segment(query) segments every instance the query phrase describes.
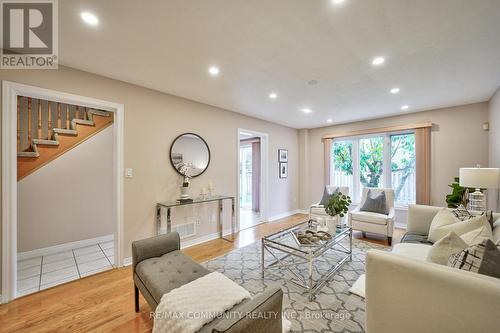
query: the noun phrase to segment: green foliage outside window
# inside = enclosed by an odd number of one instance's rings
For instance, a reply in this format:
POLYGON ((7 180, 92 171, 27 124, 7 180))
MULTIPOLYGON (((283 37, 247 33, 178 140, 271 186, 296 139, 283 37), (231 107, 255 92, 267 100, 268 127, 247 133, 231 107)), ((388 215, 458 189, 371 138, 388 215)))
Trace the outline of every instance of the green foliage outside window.
MULTIPOLYGON (((360 181, 363 187, 379 187, 383 173, 383 155, 384 137, 372 137, 370 138, 364 138, 359 140, 359 160, 360 181)), ((396 199, 406 183, 407 178, 411 176, 414 172, 415 166, 415 137, 413 134, 391 135, 391 171, 394 173, 398 172, 402 173, 401 179, 398 185, 394 183, 396 199)), ((338 141, 333 143, 333 152, 334 166, 336 171, 341 171, 348 175, 353 175, 353 146, 352 141, 338 141)))

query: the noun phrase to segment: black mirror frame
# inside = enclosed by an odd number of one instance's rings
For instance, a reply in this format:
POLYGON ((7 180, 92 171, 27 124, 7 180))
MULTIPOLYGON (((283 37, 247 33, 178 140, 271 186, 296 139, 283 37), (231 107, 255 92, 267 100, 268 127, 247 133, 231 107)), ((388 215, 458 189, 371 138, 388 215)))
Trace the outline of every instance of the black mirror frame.
POLYGON ((175 171, 182 176, 183 176, 175 166, 173 163, 171 155, 172 155, 172 150, 175 143, 179 138, 185 135, 193 135, 201 139, 207 148, 208 152, 208 161, 206 166, 204 170, 199 174, 195 176, 189 177, 191 178, 195 178, 202 175, 208 168, 210 164, 211 158, 211 153, 210 148, 207 142, 199 135, 195 133, 190 132, 186 132, 179 135, 174 139, 170 147, 169 154, 169 159, 172 166, 175 171))

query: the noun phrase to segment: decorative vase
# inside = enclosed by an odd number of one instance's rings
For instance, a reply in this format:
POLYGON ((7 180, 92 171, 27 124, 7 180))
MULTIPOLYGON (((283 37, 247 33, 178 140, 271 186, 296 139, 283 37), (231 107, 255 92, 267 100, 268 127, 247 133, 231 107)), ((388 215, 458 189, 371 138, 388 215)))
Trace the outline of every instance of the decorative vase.
POLYGON ((328 232, 329 229, 328 228, 325 218, 321 217, 317 217, 316 220, 318 224, 317 231, 323 231, 328 232))
POLYGON ((329 233, 333 235, 334 233, 335 235, 337 227, 339 224, 340 219, 338 215, 335 216, 331 217, 330 217, 326 219, 326 223, 328 230, 329 233))
POLYGON ((190 198, 188 189, 190 188, 182 186, 181 188, 181 192, 180 201, 188 201, 190 198))

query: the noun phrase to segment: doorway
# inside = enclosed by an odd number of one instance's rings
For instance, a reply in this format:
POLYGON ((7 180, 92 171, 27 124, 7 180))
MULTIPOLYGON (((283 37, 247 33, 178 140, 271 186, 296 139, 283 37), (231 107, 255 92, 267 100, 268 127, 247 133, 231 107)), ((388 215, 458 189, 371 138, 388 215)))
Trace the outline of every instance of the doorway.
POLYGON ((239 188, 238 197, 239 209, 239 230, 247 229, 266 221, 265 216, 265 191, 267 179, 267 169, 263 166, 267 164, 267 158, 263 151, 267 151, 267 135, 251 131, 240 130, 238 134, 239 148, 238 180, 239 188))
MULTIPOLYGON (((23 96, 29 96, 36 99, 52 101, 69 105, 76 105, 112 113, 114 121, 109 127, 109 136, 112 141, 113 148, 111 159, 112 169, 109 181, 112 185, 112 207, 113 215, 111 220, 114 225, 111 236, 94 238, 95 244, 89 244, 85 240, 72 242, 63 250, 71 251, 76 262, 75 255, 78 249, 85 248, 91 245, 96 245, 103 254, 110 266, 121 267, 123 260, 122 250, 123 218, 122 210, 123 204, 123 105, 36 87, 5 81, 1 82, 3 87, 2 130, 3 151, 2 160, 3 171, 2 176, 2 204, 3 208, 2 221, 2 302, 8 302, 24 294, 17 288, 20 283, 18 278, 24 277, 32 271, 39 279, 37 288, 36 277, 32 279, 34 284, 31 290, 25 289, 26 293, 41 288, 42 275, 53 268, 47 265, 60 266, 61 262, 47 263, 44 271, 42 258, 33 260, 18 266, 18 259, 21 261, 27 257, 37 253, 39 257, 57 254, 53 251, 63 249, 50 246, 43 248, 43 254, 38 247, 33 251, 28 250, 18 257, 18 247, 23 245, 18 239, 22 227, 18 223, 20 218, 18 196, 23 194, 18 188, 18 164, 17 159, 19 152, 18 119, 17 115, 19 98, 23 96), (23 277, 20 273, 22 269, 27 269, 23 277)), ((51 283, 70 280, 66 276, 61 279, 49 273, 44 280, 46 287, 50 287, 51 283), (57 280, 48 281, 52 278, 57 280)), ((47 132, 45 126, 37 120, 39 133, 47 132)), ((39 114, 44 114, 43 106, 37 107, 38 119, 43 119, 39 114)), ((76 205, 83 199, 76 196, 72 196, 76 205)), ((96 271, 96 267, 86 267, 89 274, 96 271)), ((49 144, 48 140, 40 139, 37 144, 49 144)), ((88 254, 95 255, 98 251, 85 253, 77 253, 83 255, 88 254)), ((95 266, 96 257, 91 262, 95 266)), ((52 210, 52 207, 46 207, 45 210, 52 210)), ((86 275, 82 271, 78 276, 86 275)), ((47 122, 52 117, 46 117, 47 122)), ((78 271, 78 261, 75 265, 78 271)), ((72 267, 62 269, 72 270, 72 267)), ((29 151, 26 157, 31 156, 29 151)), ((59 122, 57 128, 63 123, 59 122)))

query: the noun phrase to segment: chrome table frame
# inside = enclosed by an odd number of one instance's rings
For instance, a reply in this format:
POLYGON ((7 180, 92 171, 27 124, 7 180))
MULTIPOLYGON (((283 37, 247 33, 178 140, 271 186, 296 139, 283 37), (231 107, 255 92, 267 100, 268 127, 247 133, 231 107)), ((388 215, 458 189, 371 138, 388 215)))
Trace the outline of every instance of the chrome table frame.
POLYGON ((155 218, 156 226, 156 235, 162 234, 161 228, 161 224, 162 209, 166 209, 167 211, 166 217, 167 221, 167 233, 170 233, 172 228, 171 213, 171 209, 177 207, 189 205, 192 205, 210 202, 218 202, 218 223, 219 235, 221 239, 231 242, 234 242, 236 230, 235 203, 235 197, 229 196, 219 195, 221 196, 213 196, 205 198, 197 198, 190 202, 169 202, 157 203, 156 208, 156 214, 155 218), (223 217, 222 219, 223 207, 223 200, 231 200, 231 234, 230 238, 224 236, 223 217))
POLYGON ((347 260, 352 261, 352 228, 345 226, 338 234, 332 235, 331 239, 325 243, 314 247, 304 246, 292 246, 279 241, 285 237, 294 237, 288 234, 295 230, 301 229, 306 226, 311 227, 315 222, 311 220, 262 238, 261 243, 261 260, 262 278, 264 279, 265 273, 282 278, 284 277, 273 271, 279 271, 288 278, 287 282, 290 282, 297 286, 306 290, 309 294, 309 301, 313 301, 316 295, 320 290, 343 265, 347 260), (339 261, 326 272, 320 276, 317 280, 313 279, 314 260, 330 250, 334 250, 346 254, 339 261), (307 264, 308 270, 307 279, 296 272, 291 268, 300 264, 307 264), (274 260, 271 264, 266 265, 265 260, 265 252, 270 254, 274 260), (283 260, 291 256, 302 259, 298 261, 296 259, 289 263, 284 263, 283 260), (344 247, 340 242, 347 238, 349 236, 349 248, 344 247), (286 254, 280 258, 279 254, 286 254))

